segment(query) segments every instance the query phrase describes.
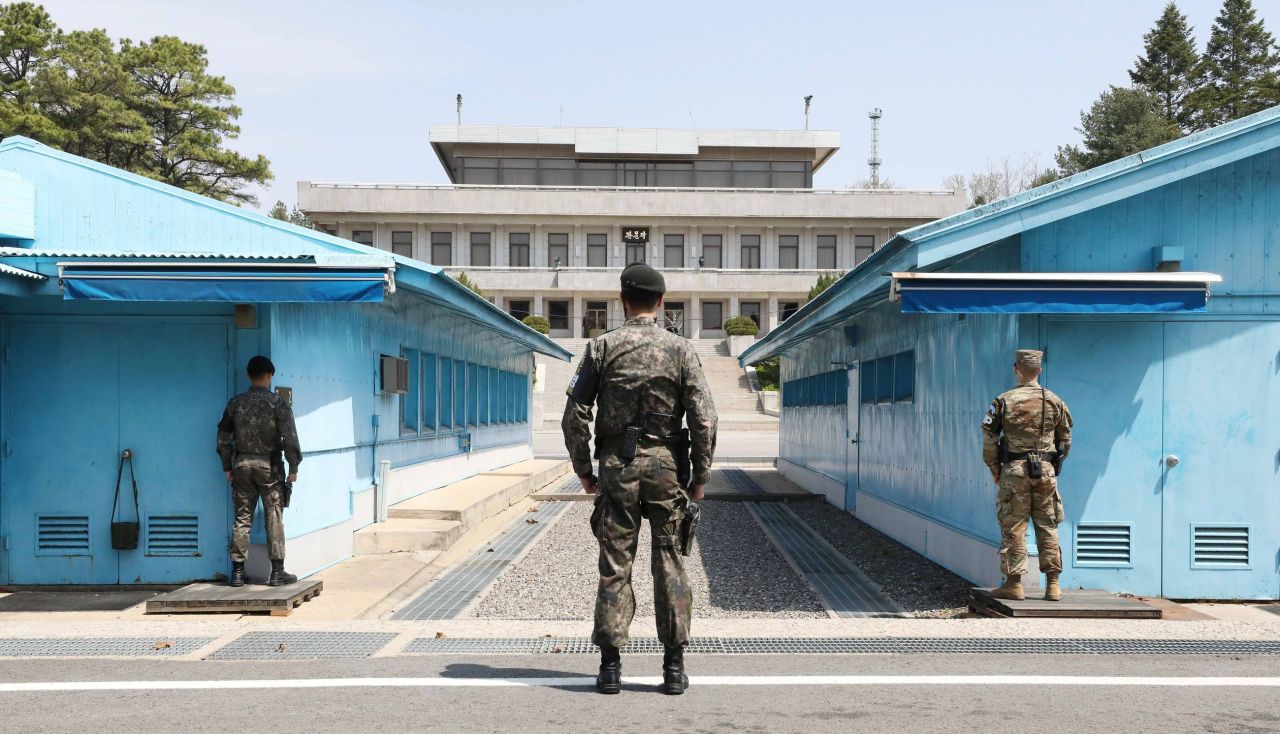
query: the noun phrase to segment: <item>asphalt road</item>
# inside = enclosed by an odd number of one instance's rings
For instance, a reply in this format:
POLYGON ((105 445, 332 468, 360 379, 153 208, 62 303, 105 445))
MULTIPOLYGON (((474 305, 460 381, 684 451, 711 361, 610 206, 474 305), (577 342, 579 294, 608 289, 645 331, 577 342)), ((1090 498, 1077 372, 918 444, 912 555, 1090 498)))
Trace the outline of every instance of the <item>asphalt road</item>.
MULTIPOLYGON (((416 656, 348 661, 206 662, 91 660, 13 660, 0 662, 0 710, 6 732, 202 732, 206 731, 389 732, 427 731, 614 732, 954 732, 1035 730, 1077 732, 1280 732, 1280 689, 1273 686, 1203 685, 1203 677, 1271 678, 1280 674, 1276 659, 1263 657, 1109 656, 689 656, 694 685, 684 697, 666 697, 647 685, 628 685, 620 696, 601 696, 574 681, 514 687, 505 680, 574 678, 594 674, 595 658, 582 655, 544 656, 416 656), (5 684, 70 681, 161 681, 177 690, 12 692, 5 684), (797 676, 780 685, 697 684, 698 678, 767 676, 797 676), (1193 686, 1114 685, 1116 677, 1178 677, 1193 686), (1092 684, 1048 685, 1025 683, 1025 676, 1097 676, 1092 684), (339 680, 324 688, 296 688, 296 680, 373 678, 387 679, 360 688, 339 680), (255 681, 247 688, 228 690, 189 689, 184 681, 255 681), (911 686, 906 676, 957 676, 957 683, 911 686), (844 684, 812 684, 823 676, 853 676, 844 684), (1014 676, 996 684, 975 676, 1014 676), (864 676, 892 676, 869 685, 864 676)), ((624 677, 658 675, 660 657, 637 656, 624 659, 624 677)))

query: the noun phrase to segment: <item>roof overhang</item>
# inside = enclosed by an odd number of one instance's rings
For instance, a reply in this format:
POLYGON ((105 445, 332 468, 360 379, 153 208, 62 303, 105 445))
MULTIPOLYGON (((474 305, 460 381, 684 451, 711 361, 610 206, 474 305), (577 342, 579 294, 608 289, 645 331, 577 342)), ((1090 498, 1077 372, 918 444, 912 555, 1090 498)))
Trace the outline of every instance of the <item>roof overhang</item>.
POLYGON ((395 289, 394 264, 383 267, 366 267, 304 263, 222 262, 218 263, 105 261, 62 262, 58 264, 58 281, 65 300, 267 303, 276 302, 310 303, 325 302, 380 302, 395 289))
POLYGON ((892 276, 890 299, 901 304, 903 313, 1009 313, 1024 314, 1047 313, 1158 313, 1201 312, 1206 309, 1210 284, 1222 282, 1217 274, 1193 272, 996 273, 896 272, 892 276))

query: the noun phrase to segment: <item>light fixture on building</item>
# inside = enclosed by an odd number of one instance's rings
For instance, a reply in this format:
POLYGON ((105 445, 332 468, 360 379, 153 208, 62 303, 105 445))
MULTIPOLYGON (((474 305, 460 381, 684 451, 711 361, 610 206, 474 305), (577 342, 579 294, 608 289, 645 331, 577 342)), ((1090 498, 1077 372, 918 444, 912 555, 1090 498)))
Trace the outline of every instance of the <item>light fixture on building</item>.
POLYGON ((1153 259, 1156 272, 1180 272, 1182 269, 1182 262, 1184 258, 1184 248, 1171 246, 1157 246, 1153 248, 1153 259))

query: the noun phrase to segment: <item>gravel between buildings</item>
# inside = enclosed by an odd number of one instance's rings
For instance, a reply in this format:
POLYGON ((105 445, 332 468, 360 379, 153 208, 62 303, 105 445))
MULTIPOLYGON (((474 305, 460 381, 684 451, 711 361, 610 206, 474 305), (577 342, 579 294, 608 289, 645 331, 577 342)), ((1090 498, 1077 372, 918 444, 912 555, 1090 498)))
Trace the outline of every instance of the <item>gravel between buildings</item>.
MULTIPOLYGON (((828 617, 811 587, 796 574, 742 503, 705 502, 694 553, 684 560, 693 592, 695 618, 824 618, 828 617)), ((598 581, 597 544, 589 529, 591 502, 574 502, 554 526, 545 531, 525 557, 503 574, 470 614, 476 618, 582 620, 592 618, 598 581)), ((654 616, 649 529, 646 523, 642 530, 632 574, 638 618, 654 616)))
POLYGON ((789 503, 796 514, 857 566, 906 611, 917 617, 940 618, 957 617, 967 612, 967 593, 971 585, 963 579, 881 533, 848 513, 820 500, 815 499, 789 503))

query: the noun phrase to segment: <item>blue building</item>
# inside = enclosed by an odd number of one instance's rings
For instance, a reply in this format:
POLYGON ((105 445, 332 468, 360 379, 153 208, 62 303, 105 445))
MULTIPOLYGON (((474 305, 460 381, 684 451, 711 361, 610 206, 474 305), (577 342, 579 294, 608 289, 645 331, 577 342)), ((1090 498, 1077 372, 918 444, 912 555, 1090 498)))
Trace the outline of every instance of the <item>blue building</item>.
MULTIPOLYGON (((268 354, 277 366, 276 385, 289 390, 305 455, 292 507, 285 512, 290 567, 308 574, 352 555, 352 532, 373 521, 378 462, 389 459, 393 472, 379 491, 392 503, 476 473, 531 458, 530 384, 534 352, 567 360, 568 353, 446 276, 441 269, 258 215, 56 150, 22 137, 0 143, 0 413, 0 584, 108 584, 165 583, 214 578, 228 570, 230 496, 214 450, 214 428, 227 398, 248 386, 243 367, 252 354, 268 354), (112 550, 109 533, 120 453, 132 449, 140 496, 141 541, 137 550, 112 550)), ((119 511, 125 520, 134 516, 126 470, 119 511)))
POLYGON ((780 354, 783 387, 780 465, 784 473, 929 558, 978 584, 999 581, 993 483, 981 460, 980 420, 991 398, 1012 385, 1012 353, 1017 348, 1040 348, 1047 354, 1042 382, 1067 400, 1075 419, 1075 440, 1060 483, 1068 518, 1060 529, 1064 558, 1063 584, 1178 598, 1280 598, 1280 110, 1275 108, 1003 200, 903 232, 741 357, 745 365, 780 354))

